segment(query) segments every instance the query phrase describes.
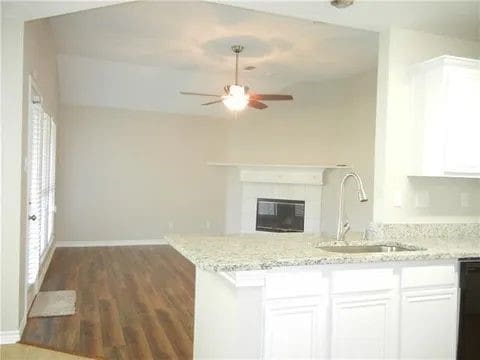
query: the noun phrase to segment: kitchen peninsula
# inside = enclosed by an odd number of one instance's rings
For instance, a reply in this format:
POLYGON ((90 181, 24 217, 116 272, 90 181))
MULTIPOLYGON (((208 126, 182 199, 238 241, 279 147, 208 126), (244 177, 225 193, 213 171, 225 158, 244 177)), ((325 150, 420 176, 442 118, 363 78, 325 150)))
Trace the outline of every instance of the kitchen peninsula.
POLYGON ((372 358, 379 359, 402 358, 454 358, 456 351, 458 292, 458 258, 480 257, 480 239, 477 235, 463 234, 461 238, 430 237, 408 238, 361 241, 341 243, 317 235, 297 234, 246 234, 226 236, 189 236, 173 235, 167 237, 169 244, 196 265, 196 279, 194 357, 198 359, 213 358, 372 358), (346 245, 361 248, 366 245, 386 245, 400 247, 398 252, 393 248, 383 248, 385 252, 335 253, 335 247, 346 245))

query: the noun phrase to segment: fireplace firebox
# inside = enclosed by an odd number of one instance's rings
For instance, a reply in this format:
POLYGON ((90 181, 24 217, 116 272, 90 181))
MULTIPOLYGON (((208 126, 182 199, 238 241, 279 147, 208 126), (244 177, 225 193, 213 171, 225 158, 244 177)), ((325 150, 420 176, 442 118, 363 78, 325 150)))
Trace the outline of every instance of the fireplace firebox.
POLYGON ((297 200, 271 199, 259 198, 257 200, 256 227, 256 231, 277 232, 304 232, 305 201, 297 200))

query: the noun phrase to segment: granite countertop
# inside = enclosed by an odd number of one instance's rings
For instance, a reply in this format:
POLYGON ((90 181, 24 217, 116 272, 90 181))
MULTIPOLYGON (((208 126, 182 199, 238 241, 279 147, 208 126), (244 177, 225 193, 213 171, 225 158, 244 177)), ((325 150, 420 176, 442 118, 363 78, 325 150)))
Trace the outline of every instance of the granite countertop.
POLYGON ((402 241, 350 240, 338 244, 334 239, 317 235, 299 234, 243 234, 239 235, 210 236, 206 235, 166 235, 167 242, 196 266, 204 270, 215 271, 239 271, 269 269, 274 267, 331 264, 360 263, 453 259, 468 257, 480 257, 480 238, 428 238, 402 239, 402 241), (368 253, 354 254, 329 252, 316 247, 320 245, 360 245, 367 243, 371 245, 380 244, 405 245, 420 250, 414 251, 383 253, 368 253))

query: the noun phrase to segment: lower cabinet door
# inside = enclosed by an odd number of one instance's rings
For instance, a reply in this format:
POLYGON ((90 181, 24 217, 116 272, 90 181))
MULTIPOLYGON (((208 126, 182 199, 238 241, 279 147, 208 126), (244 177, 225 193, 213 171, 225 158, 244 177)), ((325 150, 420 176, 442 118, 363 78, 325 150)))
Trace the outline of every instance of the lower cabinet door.
POLYGON ((458 303, 457 288, 449 288, 447 289, 417 290, 403 291, 401 305, 401 318, 400 351, 402 359, 455 359, 456 354, 457 322, 458 303))
POLYGON ((324 297, 315 296, 311 297, 267 300, 265 305, 264 359, 317 359, 326 357, 326 305, 324 297))
POLYGON ((392 291, 372 294, 351 294, 333 295, 332 300, 331 347, 331 359, 390 359, 398 357, 396 339, 398 332, 398 323, 396 315, 395 297, 392 291))

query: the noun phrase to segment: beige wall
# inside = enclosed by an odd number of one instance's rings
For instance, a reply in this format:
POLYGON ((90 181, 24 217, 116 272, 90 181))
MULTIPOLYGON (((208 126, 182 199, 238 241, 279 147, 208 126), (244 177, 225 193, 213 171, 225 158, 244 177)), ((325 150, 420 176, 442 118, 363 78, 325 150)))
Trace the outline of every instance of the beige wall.
POLYGON ((1 264, 1 308, 0 331, 18 331, 20 319, 23 315, 19 308, 19 297, 24 294, 20 279, 20 263, 25 263, 20 257, 20 227, 21 199, 22 155, 22 106, 21 102, 23 69, 22 69, 23 49, 22 45, 23 31, 23 20, 2 18, 2 55, 1 59, 2 73, 2 107, 1 111, 2 161, 2 203, 1 264))
POLYGON ((410 103, 409 70, 412 65, 444 54, 465 57, 480 57, 480 43, 402 29, 394 29, 380 35, 380 43, 377 122, 376 134, 375 200, 374 217, 376 222, 386 223, 459 222, 480 222, 480 184, 479 180, 430 178, 416 179, 407 178, 415 155, 412 143, 412 137, 414 129, 413 119, 410 112, 410 103), (426 193, 430 197, 430 206, 423 208, 416 207, 416 197, 426 193), (470 193, 471 207, 462 208, 460 198, 462 193, 470 193), (401 200, 401 207, 395 206, 394 199, 396 197, 401 200))
MULTIPOLYGON (((294 95, 293 103, 269 102, 270 108, 263 111, 247 110, 236 120, 229 120, 228 160, 235 162, 251 162, 309 164, 345 164, 352 165, 365 181, 365 187, 370 199, 368 203, 361 204, 357 202, 353 184, 349 184, 346 196, 346 207, 354 230, 362 231, 372 219, 375 115, 376 99, 376 71, 344 79, 327 81, 320 83, 298 84, 284 91, 294 95)), ((325 183, 322 208, 322 232, 335 233, 339 184, 346 170, 330 170, 325 173, 325 183)))
MULTIPOLYGON (((299 84, 289 89, 295 96, 294 104, 275 103, 266 111, 247 110, 236 119, 232 117, 220 119, 199 116, 167 114, 156 112, 62 105, 60 115, 62 120, 58 139, 57 208, 56 238, 60 241, 106 241, 159 239, 168 232, 209 232, 218 233, 224 231, 226 178, 224 169, 206 166, 206 162, 227 160, 242 162, 335 164, 344 163, 352 165, 364 178, 367 192, 373 198, 373 162, 376 78, 374 71, 351 78, 317 84, 299 84)), ((338 196, 338 185, 345 170, 326 172, 322 220, 323 230, 331 233, 335 232, 338 196)), ((355 230, 363 230, 372 219, 372 201, 365 204, 358 203, 351 184, 347 196, 347 210, 355 230)))
POLYGON ((225 121, 221 119, 116 109, 62 105, 60 116, 62 120, 58 141, 57 204, 58 213, 56 231, 58 241, 104 241, 160 239, 166 232, 222 232, 224 225, 224 179, 219 169, 206 166, 206 162, 223 154, 225 146, 225 121))

